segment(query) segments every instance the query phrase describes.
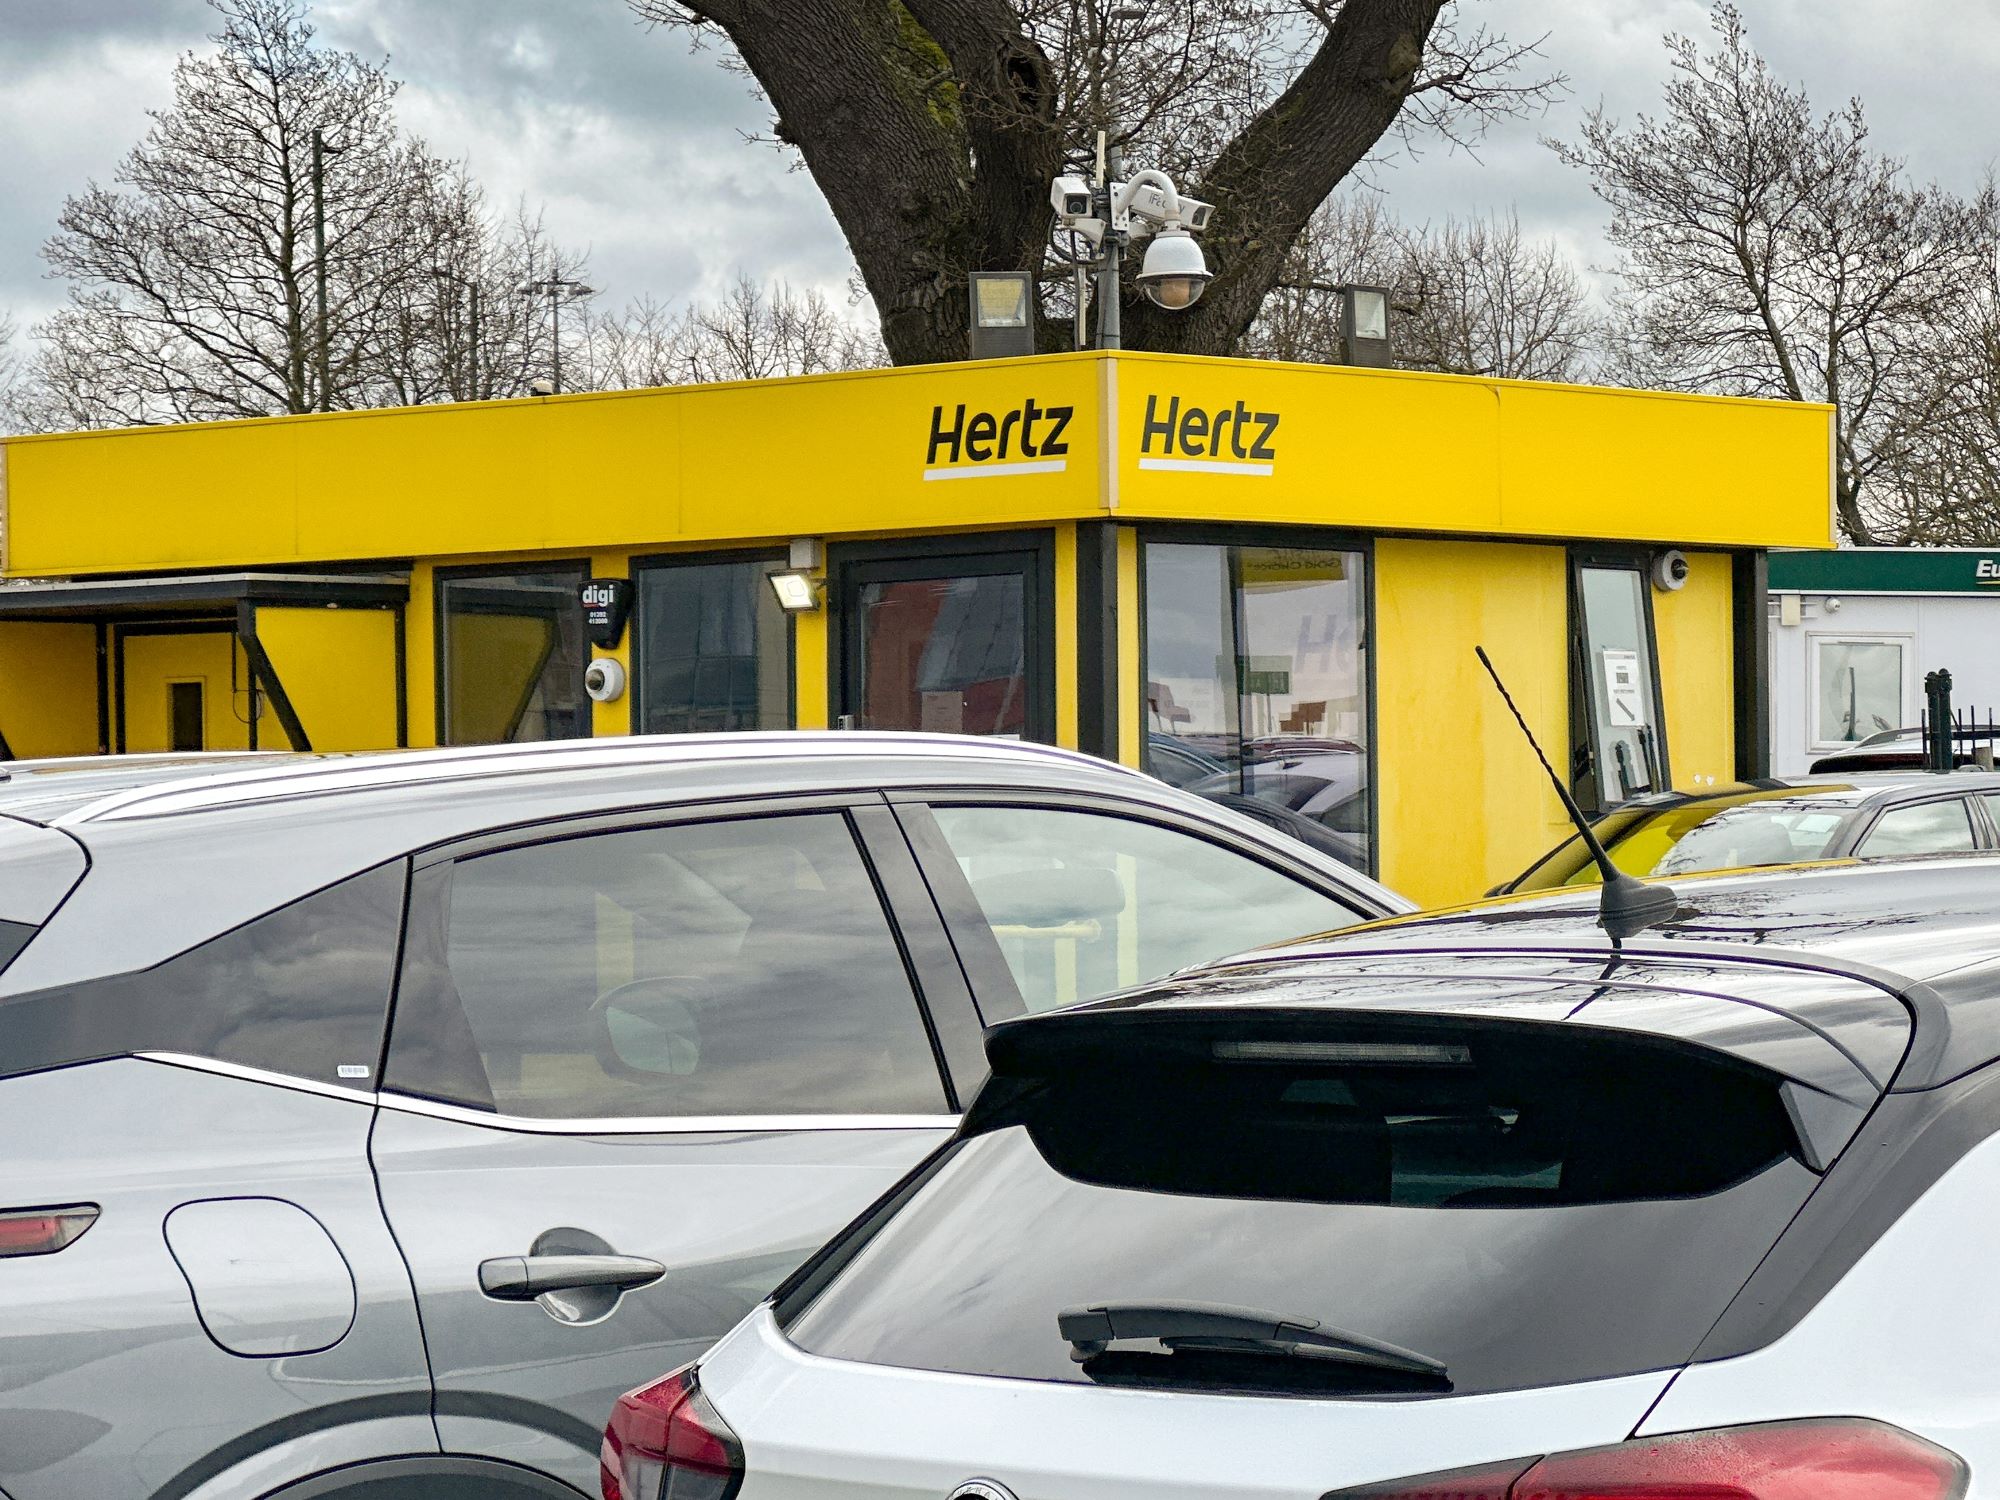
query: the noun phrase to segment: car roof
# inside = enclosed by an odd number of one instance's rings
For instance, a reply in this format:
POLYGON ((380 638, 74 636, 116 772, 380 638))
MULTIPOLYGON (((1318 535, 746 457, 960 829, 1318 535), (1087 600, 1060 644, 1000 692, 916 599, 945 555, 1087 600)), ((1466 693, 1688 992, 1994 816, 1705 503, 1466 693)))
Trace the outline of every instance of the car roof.
MULTIPOLYGON (((1911 1038, 1897 1088, 1928 1087, 2000 1056, 2000 856, 1938 856, 1691 876, 1662 881, 1681 901, 1675 916, 1617 943, 1598 924, 1598 887, 1568 888, 1395 918, 1216 961, 1153 985, 1082 1007, 1078 1011, 1344 1006, 1355 975, 1457 971, 1475 976, 1533 958, 1615 988, 1643 969, 1646 984, 1678 984, 1788 1014, 1829 1037, 1852 1025, 1877 1034, 1891 1017, 1911 1038), (1856 1006, 1856 984, 1876 999, 1873 1015, 1856 1006)), ((1475 1008, 1504 1014, 1504 1006, 1489 998, 1475 1008)), ((1399 1009, 1391 998, 1374 1008, 1399 1009)))
MULTIPOLYGON (((44 824, 83 845, 91 870, 0 978, 0 996, 150 965, 259 915, 377 865, 471 836, 593 815, 770 798, 963 788, 1034 794, 1090 793, 1202 820, 1270 846, 1279 836, 1243 816, 1126 767, 1054 746, 960 736, 843 732, 641 737, 384 753, 110 763, 15 763, 12 781, 0 783, 0 815, 44 824)), ((1344 868, 1336 874, 1364 911, 1407 911, 1409 902, 1344 868)), ((1330 857, 1282 842, 1300 860, 1335 876, 1330 857)))

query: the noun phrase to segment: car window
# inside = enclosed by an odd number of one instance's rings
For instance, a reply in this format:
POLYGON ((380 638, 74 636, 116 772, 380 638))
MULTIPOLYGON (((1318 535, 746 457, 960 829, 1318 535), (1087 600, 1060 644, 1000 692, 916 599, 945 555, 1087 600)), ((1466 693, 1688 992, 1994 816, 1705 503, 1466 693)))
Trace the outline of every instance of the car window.
POLYGON ((1704 807, 1663 813, 1652 827, 1633 833, 1613 856, 1620 867, 1639 874, 1669 875, 1811 861, 1826 858, 1850 814, 1847 809, 1804 800, 1795 802, 1770 801, 1745 804, 1714 811, 1704 807), (1657 835, 1665 845, 1648 866, 1645 854, 1657 835))
POLYGON ((1878 817, 1855 851, 1862 857, 1882 857, 1972 850, 1974 841, 1969 809, 1964 799, 1947 799, 1888 809, 1878 817))
POLYGON ((464 859, 454 866, 422 933, 415 928, 389 1063, 392 1087, 538 1119, 844 1113, 943 1113, 947 1108, 928 1034, 894 934, 844 816, 816 813, 635 829, 565 839, 464 859))
POLYGON ((1187 833, 1128 818, 1080 811, 1013 807, 943 806, 932 809, 937 823, 1001 949, 1028 1011, 1046 1011, 1134 985, 1197 962, 1354 923, 1359 913, 1313 887, 1235 851, 1187 833))
POLYGON ((405 867, 401 861, 363 873, 258 918, 148 970, 0 999, 0 1076, 97 1058, 152 1051, 181 1053, 353 1088, 372 1089, 387 1016, 404 901, 405 867))

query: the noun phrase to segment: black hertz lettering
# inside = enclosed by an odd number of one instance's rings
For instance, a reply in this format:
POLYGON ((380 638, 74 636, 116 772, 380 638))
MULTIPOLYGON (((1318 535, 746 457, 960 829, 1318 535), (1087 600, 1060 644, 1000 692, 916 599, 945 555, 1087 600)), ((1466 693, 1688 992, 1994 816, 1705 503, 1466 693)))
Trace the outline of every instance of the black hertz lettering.
POLYGON ((929 436, 927 468, 947 464, 1002 462, 1015 458, 1026 459, 1061 457, 1068 455, 1066 431, 1075 410, 1070 406, 1042 406, 1031 398, 1021 406, 998 415, 987 411, 968 411, 966 404, 957 404, 948 417, 945 406, 934 407, 929 436))
POLYGON ((1226 459, 1248 462, 1276 460, 1275 441, 1281 418, 1279 413, 1254 411, 1241 401, 1211 410, 1190 404, 1184 408, 1180 397, 1169 398, 1162 414, 1159 396, 1149 394, 1142 433, 1141 454, 1150 455, 1226 459))

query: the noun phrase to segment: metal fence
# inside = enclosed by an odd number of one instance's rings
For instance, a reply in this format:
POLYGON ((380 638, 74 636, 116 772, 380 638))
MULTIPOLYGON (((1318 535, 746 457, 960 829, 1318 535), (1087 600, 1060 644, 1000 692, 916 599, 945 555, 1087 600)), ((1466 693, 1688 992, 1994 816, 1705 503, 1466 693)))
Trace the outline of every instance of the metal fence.
POLYGON ((1925 768, 1935 771, 1949 771, 1958 767, 1973 766, 1992 771, 1996 763, 1996 745, 2000 745, 2000 712, 1969 706, 1954 706, 1952 695, 1952 675, 1947 669, 1928 673, 1925 680, 1926 707, 1921 722, 1925 768))

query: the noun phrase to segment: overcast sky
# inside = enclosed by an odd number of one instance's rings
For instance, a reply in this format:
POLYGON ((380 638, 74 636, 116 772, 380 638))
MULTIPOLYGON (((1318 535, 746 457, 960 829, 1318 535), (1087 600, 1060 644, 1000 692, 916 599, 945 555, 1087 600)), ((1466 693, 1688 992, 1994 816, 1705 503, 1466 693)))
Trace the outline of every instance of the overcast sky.
MULTIPOLYGON (((843 290, 850 267, 844 244, 806 174, 787 156, 741 139, 766 122, 746 83, 675 34, 644 29, 619 0, 320 0, 315 13, 324 41, 390 61, 404 83, 400 119, 442 152, 466 158, 499 205, 525 195, 561 241, 590 249, 593 280, 615 304, 646 293, 665 301, 713 295, 741 272, 843 290)), ((145 131, 145 111, 168 102, 175 56, 206 47, 213 15, 199 0, 0 0, 0 309, 28 324, 62 298, 37 254, 67 193, 113 176, 119 158, 145 131)), ((1974 183, 2000 148, 2000 0, 1741 0, 1753 40, 1784 76, 1805 83, 1822 111, 1856 93, 1866 102, 1879 144, 1907 158, 1914 173, 1961 187, 1974 183)), ((1601 210, 1578 175, 1559 166, 1539 138, 1574 135, 1581 111, 1601 99, 1618 115, 1655 107, 1664 73, 1663 31, 1706 31, 1701 0, 1460 0, 1497 28, 1519 37, 1546 33, 1549 64, 1572 78, 1572 94, 1541 120, 1500 125, 1474 158, 1437 149, 1372 173, 1398 215, 1415 220, 1516 207, 1527 230, 1560 238, 1580 259, 1602 262, 1601 210)))

